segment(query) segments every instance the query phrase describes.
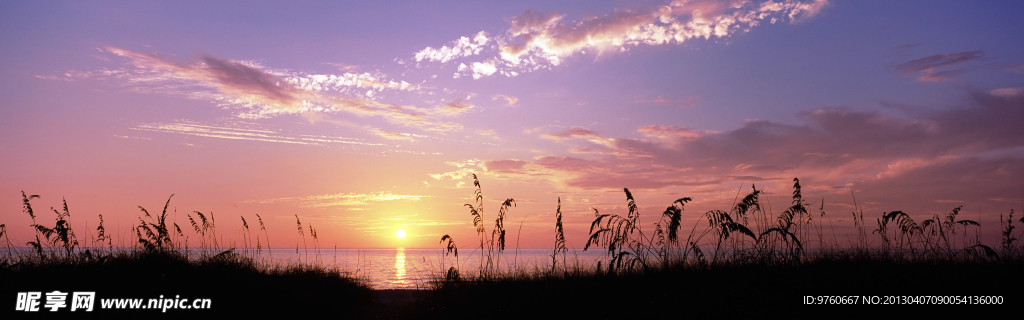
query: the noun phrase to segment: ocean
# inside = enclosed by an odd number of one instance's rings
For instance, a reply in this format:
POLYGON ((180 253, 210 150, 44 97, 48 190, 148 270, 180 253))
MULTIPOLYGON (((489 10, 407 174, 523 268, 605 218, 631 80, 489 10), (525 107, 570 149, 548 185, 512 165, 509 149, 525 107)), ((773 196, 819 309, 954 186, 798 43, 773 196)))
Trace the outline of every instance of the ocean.
MULTIPOLYGON (((445 256, 443 249, 398 248, 392 249, 336 249, 332 248, 308 249, 275 248, 271 250, 263 250, 260 256, 263 261, 284 265, 299 263, 316 263, 330 267, 336 267, 345 273, 368 282, 375 289, 406 289, 425 288, 429 286, 429 282, 441 278, 450 267, 457 265, 461 275, 471 275, 478 274, 482 265, 480 249, 461 249, 458 259, 452 254, 445 256)), ((498 255, 492 255, 499 271, 522 271, 531 272, 551 269, 552 260, 552 249, 507 249, 498 255)), ((582 249, 569 249, 565 256, 565 261, 570 267, 595 268, 598 261, 607 260, 606 252, 599 248, 586 251, 582 249)), ((562 263, 562 256, 558 257, 558 264, 562 263)))

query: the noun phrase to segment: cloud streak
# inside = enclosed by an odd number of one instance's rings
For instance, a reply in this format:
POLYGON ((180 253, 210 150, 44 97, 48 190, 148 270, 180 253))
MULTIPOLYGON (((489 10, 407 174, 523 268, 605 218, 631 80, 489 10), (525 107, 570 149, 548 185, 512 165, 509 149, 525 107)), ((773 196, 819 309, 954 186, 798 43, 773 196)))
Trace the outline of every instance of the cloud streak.
MULTIPOLYGON (((641 137, 607 137, 586 128, 575 128, 542 135, 542 137, 568 144, 572 149, 597 148, 603 152, 569 156, 550 154, 527 160, 484 160, 477 168, 504 176, 531 179, 542 177, 565 187, 584 189, 616 189, 624 187, 657 189, 674 186, 714 186, 722 182, 721 177, 747 177, 742 180, 766 180, 798 176, 823 185, 843 185, 856 181, 900 181, 923 171, 960 167, 965 163, 978 163, 981 168, 994 168, 1011 175, 1024 173, 1016 171, 1024 161, 1024 127, 1019 125, 1019 119, 1024 119, 1024 95, 1018 94, 1016 87, 985 93, 973 93, 971 102, 959 108, 927 113, 912 119, 897 118, 877 112, 830 108, 805 111, 801 125, 759 120, 750 121, 735 130, 720 132, 698 132, 686 128, 662 125, 641 127, 636 131, 641 137), (995 163, 1005 163, 1001 170, 995 163)), ((990 176, 1002 174, 997 172, 977 172, 978 176, 990 176)), ((954 171, 945 176, 959 176, 954 171)))
MULTIPOLYGON (((360 117, 379 117, 391 124, 431 131, 445 132, 462 130, 462 126, 455 122, 437 119, 441 116, 451 116, 450 112, 418 107, 414 105, 398 105, 369 98, 381 90, 419 90, 418 86, 404 82, 380 81, 381 76, 368 73, 336 75, 302 75, 271 71, 251 63, 228 60, 206 55, 198 61, 179 63, 155 55, 107 46, 106 51, 130 60, 136 69, 91 74, 99 76, 113 75, 113 79, 122 80, 129 86, 147 91, 178 94, 197 99, 215 101, 219 106, 240 108, 244 110, 238 117, 256 119, 288 114, 304 115, 312 121, 326 119, 316 114, 341 112, 360 117), (364 93, 356 93, 360 88, 369 89, 364 93)), ((387 138, 389 133, 378 129, 370 129, 376 134, 387 138)))
POLYGON ((253 200, 245 202, 265 204, 284 202, 297 202, 300 207, 312 207, 316 208, 320 207, 341 206, 365 206, 376 202, 397 201, 418 201, 425 198, 430 198, 430 196, 420 195, 406 195, 394 194, 390 192, 383 191, 381 192, 358 194, 354 193, 344 193, 299 197, 292 197, 262 200, 253 200))
POLYGON ((916 78, 920 81, 936 82, 946 80, 958 76, 963 73, 963 70, 953 70, 939 71, 938 69, 966 63, 972 61, 985 59, 983 51, 971 51, 948 54, 940 54, 914 60, 898 64, 893 68, 902 76, 907 76, 915 74, 923 74, 916 78))
POLYGON ((432 61, 445 63, 458 58, 466 57, 480 54, 484 47, 490 40, 484 31, 479 31, 472 39, 468 37, 463 37, 450 43, 451 46, 446 45, 436 49, 428 47, 414 54, 415 61, 432 61))
POLYGON ((214 126, 179 122, 164 124, 159 123, 143 124, 130 128, 134 130, 154 132, 171 133, 210 138, 266 142, 292 144, 320 146, 335 144, 369 146, 383 146, 385 144, 365 142, 358 139, 339 137, 304 135, 293 136, 283 135, 273 130, 239 128, 235 127, 214 126))
POLYGON ((482 32, 477 34, 473 43, 467 36, 455 41, 452 47, 445 46, 440 49, 427 48, 414 54, 416 61, 431 61, 444 63, 486 52, 495 55, 483 61, 460 64, 456 76, 469 75, 476 79, 495 74, 510 76, 560 65, 569 57, 591 51, 601 54, 625 51, 634 46, 647 45, 679 44, 691 39, 725 38, 738 32, 745 32, 763 23, 791 21, 814 16, 828 3, 824 0, 803 1, 785 0, 780 2, 770 1, 674 1, 669 4, 641 11, 619 10, 600 17, 591 16, 578 21, 567 21, 566 15, 556 12, 545 13, 529 10, 511 20, 510 28, 503 34, 493 37, 493 46, 483 47, 489 42, 482 32))

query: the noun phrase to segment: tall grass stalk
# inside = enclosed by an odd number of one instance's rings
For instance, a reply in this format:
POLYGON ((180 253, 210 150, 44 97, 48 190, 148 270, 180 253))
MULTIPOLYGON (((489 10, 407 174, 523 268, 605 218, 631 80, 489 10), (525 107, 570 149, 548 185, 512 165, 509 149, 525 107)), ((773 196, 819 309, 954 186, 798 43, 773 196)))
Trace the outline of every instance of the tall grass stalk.
POLYGON ((565 255, 567 251, 562 222, 561 202, 559 196, 558 200, 558 204, 556 208, 555 238, 554 247, 552 255, 552 272, 556 272, 557 258, 561 253, 563 262, 563 269, 566 268, 565 255))
MULTIPOLYGON (((305 254, 305 258, 308 264, 308 248, 306 245, 306 239, 304 231, 303 233, 303 228, 300 221, 298 216, 296 215, 295 214, 297 226, 297 230, 303 240, 303 246, 305 254)), ((298 253, 298 246, 297 248, 296 248, 297 253, 298 253)))
POLYGON ((480 182, 476 174, 472 174, 475 188, 474 197, 475 204, 463 204, 470 209, 470 214, 473 218, 473 224, 479 239, 481 256, 479 269, 482 276, 496 272, 500 264, 500 256, 505 247, 505 239, 506 233, 503 222, 506 216, 508 208, 516 206, 514 198, 508 198, 500 205, 499 212, 495 220, 495 225, 490 235, 489 240, 486 236, 486 228, 483 222, 484 205, 484 199, 480 182))

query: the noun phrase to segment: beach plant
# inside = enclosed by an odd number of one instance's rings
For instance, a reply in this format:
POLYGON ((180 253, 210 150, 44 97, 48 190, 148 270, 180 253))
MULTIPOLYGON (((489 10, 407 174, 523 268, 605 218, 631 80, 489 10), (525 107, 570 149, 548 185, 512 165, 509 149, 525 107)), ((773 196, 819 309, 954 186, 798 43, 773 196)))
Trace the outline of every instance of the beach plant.
MULTIPOLYGON (((902 255, 905 251, 909 251, 911 257, 915 256, 916 252, 914 244, 918 237, 923 234, 923 229, 907 214, 901 211, 892 211, 887 213, 883 213, 881 220, 883 229, 887 229, 888 222, 896 222, 896 227, 894 230, 895 250, 898 255, 902 255)), ((875 230, 881 233, 883 230, 875 230)))
POLYGON ((315 253, 315 259, 316 263, 322 263, 321 258, 318 238, 316 230, 312 227, 311 223, 309 223, 308 226, 310 235, 314 243, 315 253))
POLYGON ((637 223, 639 212, 632 194, 628 189, 624 188, 627 200, 628 213, 625 217, 615 214, 601 214, 596 208, 592 208, 595 216, 590 228, 590 235, 585 245, 584 251, 588 250, 592 245, 604 247, 611 258, 608 264, 608 272, 613 273, 624 268, 629 269, 640 268, 646 270, 648 266, 645 252, 648 248, 644 243, 649 241, 644 235, 637 223))
MULTIPOLYGON (((774 242, 766 241, 774 231, 769 231, 770 227, 762 227, 762 233, 756 233, 747 226, 749 219, 748 215, 753 214, 755 221, 763 221, 761 225, 767 225, 766 215, 762 208, 759 198, 762 191, 752 185, 752 191, 732 206, 729 212, 718 210, 709 210, 703 214, 703 220, 707 221, 707 226, 699 235, 695 233, 697 225, 693 227, 686 241, 687 245, 683 249, 681 262, 685 263, 692 253, 697 266, 703 266, 719 264, 719 258, 733 260, 743 257, 748 259, 756 257, 756 252, 771 252, 764 249, 774 247, 774 242), (700 248, 700 244, 706 236, 712 234, 716 237, 710 263, 706 260, 706 256, 700 248), (748 237, 753 244, 753 248, 744 249, 746 244, 742 237, 732 237, 731 235, 737 232, 748 237), (726 244, 730 244, 731 255, 726 254, 726 244), (758 234, 765 235, 759 238, 758 234)), ((676 201, 681 206, 685 201, 676 201)), ((662 264, 668 265, 668 261, 662 264)))
POLYGON ((142 245, 146 250, 153 251, 163 251, 170 247, 173 247, 173 242, 171 238, 171 232, 166 223, 167 213, 170 201, 173 197, 173 193, 168 199, 160 215, 157 217, 152 216, 146 209, 141 206, 138 207, 150 221, 146 221, 141 217, 139 217, 139 225, 135 227, 138 243, 142 245))
POLYGON ((679 229, 685 204, 693 200, 689 197, 684 197, 676 200, 662 213, 661 220, 656 224, 655 235, 657 239, 656 246, 660 247, 659 253, 661 257, 662 267, 667 268, 670 262, 673 245, 678 245, 678 229, 679 229))
MULTIPOLYGON (((1013 209, 1007 216, 1000 215, 1002 238, 999 252, 981 243, 979 236, 968 236, 977 228, 980 234, 981 223, 966 218, 962 205, 924 219, 900 210, 884 212, 876 221, 878 238, 873 238, 869 248, 859 239, 844 251, 805 251, 817 230, 818 242, 824 244, 821 232, 824 219, 824 199, 819 207, 820 213, 811 214, 799 179, 793 178, 793 193, 786 208, 774 215, 763 191, 752 184, 746 195, 737 192, 736 200, 727 211, 713 210, 687 217, 685 207, 694 201, 688 197, 678 198, 663 210, 655 224, 641 223, 640 208, 632 192, 624 187, 626 212, 619 215, 594 211, 595 216, 584 251, 592 246, 604 248, 609 258, 598 263, 607 266, 607 273, 630 275, 654 275, 681 269, 725 270, 729 267, 794 265, 822 261, 845 261, 861 259, 911 264, 984 263, 1019 263, 1021 247, 1016 222, 1024 222, 1013 209), (679 230, 686 221, 695 221, 689 235, 679 230)), ((439 276, 449 281, 472 280, 572 279, 581 275, 595 275, 606 272, 599 267, 597 273, 576 263, 575 276, 570 266, 560 196, 556 201, 554 240, 551 269, 536 266, 533 274, 498 272, 501 255, 506 246, 506 226, 503 222, 516 204, 512 197, 501 203, 493 229, 487 231, 483 209, 483 198, 478 177, 474 174, 475 202, 468 205, 480 239, 481 267, 479 275, 460 274, 459 251, 454 239, 448 233, 440 238, 443 251, 439 276)), ((94 238, 94 243, 107 243, 111 251, 100 258, 108 258, 120 252, 142 255, 184 255, 186 260, 212 262, 233 260, 252 261, 258 257, 262 244, 257 231, 257 255, 239 254, 231 250, 206 253, 206 248, 218 248, 213 214, 196 211, 187 217, 203 243, 204 253, 195 258, 188 258, 188 238, 177 224, 169 220, 171 195, 160 214, 153 214, 141 206, 137 225, 133 225, 136 246, 115 251, 102 214, 94 238)), ((92 257, 86 246, 80 246, 70 223, 70 213, 66 199, 61 209, 50 208, 56 215, 56 224, 38 222, 29 200, 38 198, 22 193, 24 211, 30 215, 36 239, 28 243, 36 253, 12 259, 19 252, 11 248, 7 224, 0 224, 0 236, 8 242, 7 259, 0 259, 3 268, 103 261, 92 257)), ((321 264, 317 230, 309 223, 304 226, 295 214, 297 228, 306 249, 306 266, 321 264), (307 231, 314 243, 316 258, 310 263, 305 235, 307 231)), ((248 249, 253 240, 247 220, 241 215, 244 246, 248 249)), ((863 225, 862 210, 854 199, 855 227, 863 225)), ((264 222, 257 213, 261 231, 269 238, 264 222)))
MULTIPOLYGON (((302 238, 303 240, 303 246, 307 263, 308 263, 308 248, 306 245, 306 240, 304 231, 298 216, 296 215, 295 214, 296 219, 297 231, 302 238)), ((298 245, 296 248, 296 252, 298 255, 298 245)))
MULTIPOLYGON (((733 219, 732 214, 719 210, 712 210, 705 213, 704 216, 708 223, 708 229, 714 232, 717 237, 715 244, 715 248, 712 254, 711 264, 717 264, 719 258, 725 256, 723 246, 733 233, 738 232, 749 237, 756 242, 758 238, 754 234, 745 224, 733 219)), ((733 254, 738 253, 734 247, 733 254)), ((734 236, 732 239, 736 239, 734 236)))
MULTIPOLYGON (((483 202, 482 189, 476 174, 472 174, 474 185, 476 188, 474 192, 474 197, 475 205, 467 203, 463 205, 469 208, 472 219, 479 241, 480 245, 479 249, 481 253, 484 251, 486 240, 484 236, 486 229, 483 222, 483 209, 484 211, 483 202)), ((483 270, 483 265, 484 261, 481 257, 480 265, 480 269, 483 270)), ((490 263, 490 254, 488 254, 487 262, 490 263)))
MULTIPOLYGON (((775 237, 780 240, 785 246, 785 256, 781 261, 786 262, 793 262, 798 261, 803 250, 803 245, 793 230, 793 228, 802 226, 804 221, 809 221, 803 219, 810 216, 804 204, 799 179, 793 178, 794 183, 791 206, 782 212, 777 219, 776 224, 761 232, 756 238, 758 244, 764 246, 769 246, 769 248, 761 248, 760 258, 773 259, 777 257, 775 247, 770 243, 769 239, 775 237)), ((756 208, 760 209, 759 204, 756 208)), ((755 193, 758 193, 755 187, 755 193)))
MULTIPOLYGON (((1004 221, 1003 213, 1000 213, 1001 235, 1001 248, 1004 253, 1004 256, 1010 254, 1018 248, 1018 238, 1014 236, 1014 229, 1016 228, 1013 224, 1013 219, 1014 211, 1012 208, 1004 221)), ((1021 218, 1020 222, 1024 223, 1024 218, 1021 218)))
MULTIPOLYGON (((445 281, 458 281, 460 277, 459 271, 457 267, 459 263, 458 249, 453 237, 445 233, 441 238, 439 243, 444 243, 447 239, 446 250, 444 252, 443 257, 446 257, 450 254, 454 254, 455 263, 446 270, 445 277, 445 281)), ((444 261, 442 257, 442 267, 443 269, 444 261)))
POLYGON ((39 198, 39 195, 26 196, 26 192, 21 191, 23 199, 23 212, 27 213, 31 217, 32 221, 32 226, 34 230, 35 241, 31 241, 26 243, 26 244, 31 246, 35 250, 41 263, 44 259, 44 256, 42 248, 42 243, 39 234, 38 228, 34 228, 37 224, 36 221, 36 217, 30 203, 30 199, 39 198))
POLYGON ((36 241, 27 243, 36 249, 41 261, 43 257, 42 248, 38 235, 42 234, 50 246, 55 247, 59 244, 64 250, 65 254, 65 258, 71 258, 75 248, 79 244, 69 223, 70 215, 66 200, 63 200, 63 211, 59 211, 51 207, 51 209, 56 215, 56 219, 54 227, 49 227, 35 223, 34 216, 28 202, 28 198, 25 198, 23 192, 23 198, 25 206, 27 210, 33 218, 33 227, 36 232, 36 241))
MULTIPOLYGON (((8 250, 8 257, 9 257, 13 256, 10 241, 8 235, 7 236, 6 224, 0 224, 0 237, 4 237, 6 241, 6 245, 8 250)), ((6 264, 6 260, 5 258, 5 262, 6 264)))
POLYGON ((182 239, 180 240, 175 240, 174 242, 178 243, 179 246, 182 246, 182 243, 184 243, 183 248, 187 250, 188 248, 188 238, 184 233, 178 224, 175 222, 173 224, 176 235, 175 234, 176 239, 182 239))
POLYGON ((509 208, 515 206, 515 200, 511 198, 507 198, 499 207, 499 213, 495 220, 495 225, 492 230, 490 243, 492 248, 489 252, 494 252, 494 267, 500 266, 501 253, 505 250, 505 243, 506 231, 504 228, 504 221, 509 208))
POLYGON ((926 237, 925 243, 932 243, 931 238, 935 238, 936 243, 930 246, 936 249, 941 249, 941 244, 937 243, 940 238, 943 242, 947 255, 951 256, 955 253, 953 245, 955 238, 952 244, 949 238, 957 236, 957 225, 963 226, 965 234, 968 226, 976 226, 980 227, 979 223, 973 220, 964 219, 960 220, 955 218, 960 212, 963 206, 959 206, 950 211, 942 220, 937 214, 931 219, 922 222, 922 228, 926 237))
POLYGON ((679 231, 685 204, 693 200, 688 197, 678 198, 663 212, 650 237, 645 234, 638 223, 639 212, 631 192, 625 188, 628 213, 624 216, 613 214, 602 214, 594 207, 595 219, 591 225, 590 236, 584 250, 588 250, 592 246, 599 246, 606 249, 610 258, 607 271, 612 274, 618 270, 636 270, 645 271, 656 265, 666 269, 673 263, 687 263, 692 257, 692 263, 698 266, 714 265, 726 262, 735 263, 745 261, 767 264, 796 263, 800 261, 803 251, 803 245, 799 238, 800 230, 812 221, 806 208, 798 178, 794 180, 794 190, 791 205, 772 222, 768 222, 767 215, 759 199, 763 191, 752 185, 752 191, 733 205, 730 211, 712 210, 705 212, 702 217, 708 226, 698 233, 696 224, 681 245, 679 231), (715 235, 710 263, 700 246, 708 235, 715 235), (762 225, 759 232, 755 232, 748 227, 751 216, 762 225), (732 237, 736 232, 742 237, 732 237))
POLYGON ((562 221, 561 202, 559 196, 556 211, 555 237, 553 253, 552 254, 552 272, 556 271, 557 258, 560 253, 563 261, 563 268, 567 267, 565 262, 567 257, 565 257, 567 250, 562 221))
POLYGON ((103 218, 102 214, 98 215, 99 219, 99 224, 96 229, 97 231, 95 242, 101 245, 106 241, 110 250, 114 249, 113 248, 112 243, 112 237, 106 233, 106 229, 103 224, 103 218))
POLYGON ((243 246, 244 246, 248 252, 248 250, 250 246, 251 238, 251 232, 250 232, 248 224, 244 217, 240 215, 240 220, 241 218, 243 228, 242 229, 243 246))
POLYGON ((867 236, 864 223, 863 210, 859 205, 856 199, 854 190, 851 184, 850 189, 851 196, 855 210, 851 211, 855 229, 857 230, 857 241, 854 243, 848 239, 848 242, 852 248, 863 252, 868 249, 867 236))
MULTIPOLYGON (((591 224, 589 237, 584 249, 586 251, 592 246, 604 247, 610 257, 608 264, 608 273, 614 273, 621 270, 634 271, 647 271, 656 265, 667 266, 669 262, 671 244, 678 242, 678 230, 684 205, 693 200, 688 197, 680 198, 673 202, 663 213, 659 222, 655 224, 655 230, 649 238, 638 223, 640 213, 635 200, 628 188, 623 188, 627 201, 626 206, 628 211, 626 217, 615 214, 601 214, 598 209, 592 208, 596 217, 591 224)), ((693 238, 691 234, 689 241, 693 238)))
MULTIPOLYGON (((878 221, 878 228, 873 231, 881 236, 881 252, 891 259, 917 261, 953 261, 959 259, 998 258, 998 254, 990 247, 981 243, 979 239, 975 239, 974 244, 966 244, 962 247, 954 247, 957 225, 964 227, 964 234, 968 226, 980 227, 980 223, 966 219, 960 220, 956 218, 963 206, 952 209, 943 219, 937 215, 918 224, 907 213, 900 211, 894 211, 882 214, 878 221), (888 230, 889 223, 896 223, 890 238, 888 230)), ((1004 235, 1004 245, 1007 240, 1004 235)))
POLYGON ((470 209, 470 214, 473 218, 473 224, 476 230, 480 243, 479 249, 482 255, 479 269, 482 275, 486 275, 495 274, 500 263, 500 256, 505 247, 505 238, 506 232, 503 222, 510 207, 514 207, 516 204, 514 198, 508 198, 500 205, 499 212, 495 220, 495 225, 490 235, 490 240, 486 236, 486 228, 483 222, 484 206, 484 199, 480 182, 476 174, 472 174, 475 189, 474 194, 475 205, 468 203, 463 205, 470 209))
MULTIPOLYGON (((272 257, 272 250, 270 250, 271 246, 269 242, 269 236, 265 227, 265 225, 260 215, 258 214, 254 214, 257 216, 259 224, 260 224, 260 228, 265 234, 265 240, 263 241, 266 241, 268 250, 268 254, 272 257)), ((258 242, 257 240, 257 245, 259 245, 258 242)), ((258 236, 257 239, 258 241, 258 236)))
POLYGON ((214 218, 212 210, 209 214, 209 219, 206 214, 199 211, 193 211, 199 218, 199 220, 194 219, 190 213, 187 216, 194 230, 200 237, 200 246, 205 254, 210 247, 215 248, 219 248, 216 232, 214 218))
POLYGON ((828 226, 831 232, 833 241, 831 247, 824 239, 823 232, 826 215, 825 209, 825 199, 826 198, 822 197, 819 208, 819 222, 816 226, 819 240, 819 251, 826 250, 831 250, 838 249, 838 242, 836 238, 834 225, 832 222, 831 216, 828 217, 828 226))

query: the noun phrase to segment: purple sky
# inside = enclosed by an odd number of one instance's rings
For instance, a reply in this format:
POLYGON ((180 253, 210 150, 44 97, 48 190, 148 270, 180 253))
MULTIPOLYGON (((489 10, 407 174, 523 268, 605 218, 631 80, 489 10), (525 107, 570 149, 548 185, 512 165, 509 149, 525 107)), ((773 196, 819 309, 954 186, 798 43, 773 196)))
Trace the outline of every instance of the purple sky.
POLYGON ((645 221, 653 222, 676 197, 694 197, 685 212, 688 227, 706 210, 729 208, 737 194, 757 185, 776 214, 788 205, 793 177, 800 177, 808 202, 823 206, 842 238, 851 226, 852 188, 870 223, 884 211, 904 210, 920 221, 963 205, 965 218, 980 220, 985 243, 996 245, 999 214, 1024 206, 1024 45, 1024 3, 987 1, 719 1, 457 2, 131 2, 0 2, 0 147, 0 218, 16 245, 31 237, 30 218, 21 211, 21 191, 43 196, 31 201, 42 222, 66 199, 81 239, 98 224, 100 213, 118 241, 130 246, 141 206, 157 212, 171 194, 175 222, 185 226, 192 211, 214 212, 224 239, 241 241, 241 218, 266 221, 272 246, 289 247, 301 239, 295 230, 295 216, 316 228, 322 245, 344 247, 435 247, 442 233, 471 245, 475 232, 465 203, 472 201, 472 173, 479 174, 486 199, 484 220, 491 222, 505 197, 518 200, 506 219, 523 247, 550 247, 554 239, 554 208, 561 197, 569 246, 583 247, 595 207, 603 213, 625 213, 623 187, 633 190, 645 221), (393 236, 399 228, 409 232, 404 240, 393 236))

